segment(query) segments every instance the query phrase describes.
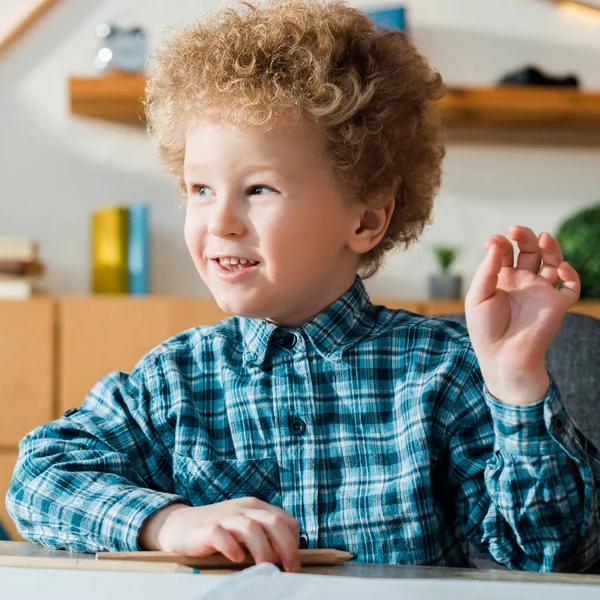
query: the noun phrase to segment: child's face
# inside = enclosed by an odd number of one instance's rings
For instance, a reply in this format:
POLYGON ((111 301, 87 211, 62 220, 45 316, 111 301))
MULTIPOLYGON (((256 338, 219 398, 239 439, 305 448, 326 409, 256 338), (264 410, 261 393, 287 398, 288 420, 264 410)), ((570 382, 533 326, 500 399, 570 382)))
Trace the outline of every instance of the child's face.
POLYGON ((343 294, 353 284, 360 256, 348 246, 353 234, 360 226, 361 204, 349 199, 329 169, 322 132, 310 126, 280 126, 265 132, 252 131, 221 122, 202 120, 187 131, 184 173, 188 194, 185 229, 186 242, 197 269, 222 309, 231 314, 269 319, 289 327, 300 325, 343 294))

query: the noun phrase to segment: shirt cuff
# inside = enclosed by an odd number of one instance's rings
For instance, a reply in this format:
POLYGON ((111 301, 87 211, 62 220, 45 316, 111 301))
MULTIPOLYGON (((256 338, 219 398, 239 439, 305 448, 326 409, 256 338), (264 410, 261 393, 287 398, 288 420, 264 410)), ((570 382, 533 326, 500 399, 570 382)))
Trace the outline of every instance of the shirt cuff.
POLYGON ((524 455, 531 456, 552 455, 564 449, 572 456, 578 458, 582 456, 581 444, 574 425, 561 402, 559 390, 555 382, 551 380, 549 391, 544 399, 528 406, 516 406, 504 403, 492 396, 485 387, 484 391, 486 403, 491 413, 496 441, 496 448, 513 456, 524 455))
POLYGON ((146 520, 160 510, 174 503, 180 502, 189 506, 189 501, 182 497, 172 494, 158 492, 142 488, 132 488, 116 500, 99 520, 100 526, 99 538, 100 544, 110 551, 140 551, 138 539, 142 527, 146 520))

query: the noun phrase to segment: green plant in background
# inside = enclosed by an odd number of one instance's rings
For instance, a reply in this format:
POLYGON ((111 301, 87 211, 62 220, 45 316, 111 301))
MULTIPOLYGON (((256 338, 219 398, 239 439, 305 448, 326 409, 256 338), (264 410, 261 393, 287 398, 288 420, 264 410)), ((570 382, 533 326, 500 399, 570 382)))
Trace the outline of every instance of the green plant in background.
POLYGON ((442 273, 449 273, 451 266, 456 258, 458 254, 458 248, 453 246, 438 245, 434 247, 436 259, 442 273))
POLYGON ((600 299, 600 204, 582 209, 566 219, 559 227, 556 237, 562 248, 565 260, 569 262, 579 273, 581 280, 581 298, 590 299, 600 299))

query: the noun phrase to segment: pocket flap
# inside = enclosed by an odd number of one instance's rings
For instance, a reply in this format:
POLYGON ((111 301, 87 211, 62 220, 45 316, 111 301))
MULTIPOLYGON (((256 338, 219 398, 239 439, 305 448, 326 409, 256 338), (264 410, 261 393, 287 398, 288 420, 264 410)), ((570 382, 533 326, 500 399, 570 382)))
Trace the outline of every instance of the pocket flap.
POLYGON ((280 485, 278 464, 275 458, 252 459, 239 461, 235 460, 198 460, 179 455, 175 456, 174 475, 176 488, 176 492, 186 497, 195 505, 201 505, 212 504, 235 498, 248 497, 254 497, 272 504, 280 504, 280 485))

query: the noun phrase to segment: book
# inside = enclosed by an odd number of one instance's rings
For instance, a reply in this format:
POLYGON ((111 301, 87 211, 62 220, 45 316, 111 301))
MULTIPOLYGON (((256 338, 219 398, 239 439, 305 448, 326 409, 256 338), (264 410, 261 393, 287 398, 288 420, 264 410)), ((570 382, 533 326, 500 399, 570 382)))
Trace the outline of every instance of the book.
POLYGON ((109 206, 94 212, 92 218, 92 289, 95 294, 126 294, 128 290, 128 228, 129 212, 127 208, 120 206, 109 206))
POLYGON ((34 283, 30 280, 26 278, 21 279, 17 278, 12 279, 6 278, 0 278, 0 300, 24 300, 30 298, 33 293, 34 287, 34 283))
POLYGON ((406 32, 407 30, 406 9, 403 7, 392 7, 390 8, 385 8, 372 10, 368 10, 366 13, 373 22, 380 27, 392 29, 397 29, 406 32))
POLYGON ((32 262, 36 260, 37 256, 37 243, 33 240, 29 238, 9 236, 0 236, 0 261, 19 261, 32 262))
POLYGON ((134 204, 129 207, 128 252, 128 290, 131 295, 144 295, 149 293, 149 261, 148 206, 144 204, 134 204))
POLYGON ((35 261, 13 260, 0 260, 0 275, 25 275, 30 276, 43 274, 44 270, 44 265, 40 262, 36 260, 35 261))

